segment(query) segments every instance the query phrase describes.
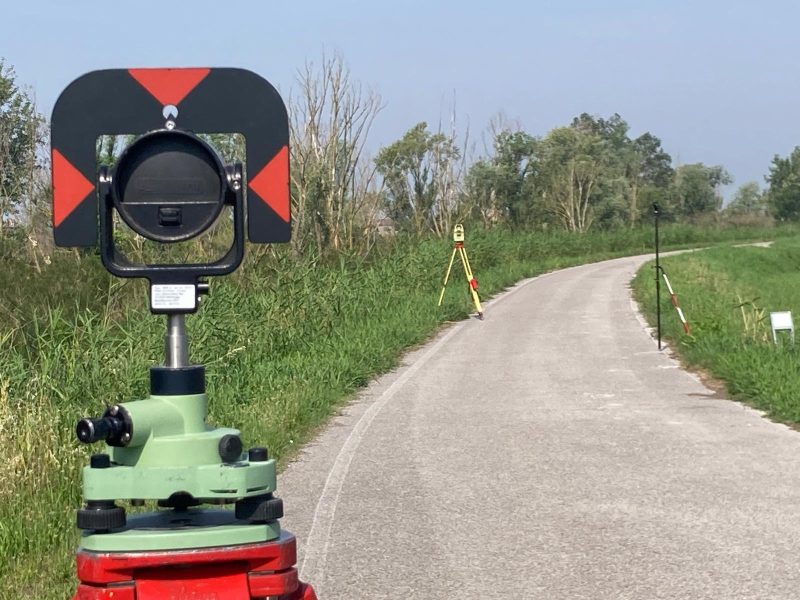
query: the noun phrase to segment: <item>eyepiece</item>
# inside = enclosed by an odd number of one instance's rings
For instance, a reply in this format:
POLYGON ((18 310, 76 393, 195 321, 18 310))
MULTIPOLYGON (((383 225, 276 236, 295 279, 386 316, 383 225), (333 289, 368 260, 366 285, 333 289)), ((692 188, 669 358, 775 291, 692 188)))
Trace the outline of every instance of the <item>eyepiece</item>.
POLYGON ((83 418, 77 423, 76 430, 76 434, 79 441, 86 444, 92 443, 99 441, 100 437, 97 437, 98 430, 102 425, 102 419, 83 418))
POLYGON ((112 445, 123 445, 121 442, 124 438, 127 429, 125 420, 121 416, 117 417, 107 415, 98 419, 84 418, 79 421, 76 426, 76 434, 78 439, 81 443, 88 444, 94 443, 100 441, 104 441, 112 445))

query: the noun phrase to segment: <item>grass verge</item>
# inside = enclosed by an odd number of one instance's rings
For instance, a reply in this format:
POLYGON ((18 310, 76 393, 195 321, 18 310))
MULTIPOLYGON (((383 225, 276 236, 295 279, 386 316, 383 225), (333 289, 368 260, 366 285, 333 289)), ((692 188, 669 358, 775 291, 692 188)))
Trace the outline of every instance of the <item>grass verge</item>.
MULTIPOLYGON (((662 286, 662 325, 665 336, 685 364, 724 382, 730 396, 766 412, 771 419, 793 425, 800 423, 800 350, 782 338, 777 346, 773 343, 769 319, 769 312, 791 310, 796 320, 800 314, 800 237, 777 240, 771 248, 749 247, 728 247, 665 258, 662 264, 677 294, 691 327, 691 335, 685 335, 668 295, 662 286)), ((654 296, 655 290, 653 263, 648 263, 639 272, 633 282, 634 295, 649 322, 653 325, 656 320, 654 296)))

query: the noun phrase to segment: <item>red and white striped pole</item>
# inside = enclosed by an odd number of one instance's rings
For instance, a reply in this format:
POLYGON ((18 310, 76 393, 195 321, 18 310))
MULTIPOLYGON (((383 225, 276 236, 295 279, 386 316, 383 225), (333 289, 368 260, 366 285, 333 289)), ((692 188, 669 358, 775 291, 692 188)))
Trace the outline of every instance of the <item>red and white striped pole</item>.
POLYGON ((681 307, 679 305, 677 297, 674 291, 666 274, 662 269, 662 274, 667 287, 670 294, 672 304, 675 308, 682 323, 684 331, 687 335, 690 334, 690 329, 681 307))

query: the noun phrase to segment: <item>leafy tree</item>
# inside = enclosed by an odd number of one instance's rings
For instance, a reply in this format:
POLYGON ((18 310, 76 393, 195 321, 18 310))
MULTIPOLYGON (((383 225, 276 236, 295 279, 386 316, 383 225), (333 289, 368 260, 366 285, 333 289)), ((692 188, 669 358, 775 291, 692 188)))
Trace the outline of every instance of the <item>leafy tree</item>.
POLYGON ((671 209, 677 215, 690 218, 705 214, 716 213, 721 209, 722 199, 718 187, 732 183, 732 178, 722 166, 709 166, 699 163, 679 166, 676 170, 672 188, 671 209))
POLYGON ((648 132, 647 132, 632 141, 632 147, 638 158, 637 169, 633 174, 648 184, 664 188, 668 187, 674 174, 671 164, 672 160, 670 155, 663 150, 660 139, 648 132))
POLYGON ((765 195, 761 193, 758 183, 753 181, 744 184, 738 188, 731 201, 725 209, 726 213, 732 215, 741 215, 745 214, 752 215, 762 215, 766 213, 767 208, 765 195))
POLYGON ((471 203, 471 210, 482 222, 487 227, 499 221, 503 215, 499 206, 500 202, 497 193, 500 184, 497 180, 497 170, 490 159, 482 158, 471 165, 466 176, 465 186, 471 203))
POLYGON ((524 132, 505 129, 499 132, 494 141, 494 156, 490 159, 480 160, 473 164, 467 176, 467 187, 485 223, 493 222, 502 217, 508 219, 513 225, 528 224, 536 219, 535 183, 538 172, 537 139, 524 132))
POLYGON ((782 158, 776 155, 773 159, 769 175, 766 176, 766 180, 769 184, 767 195, 767 202, 770 210, 774 217, 781 220, 800 220, 800 147, 796 147, 788 157, 782 158))
POLYGON ((667 194, 673 175, 670 156, 664 151, 658 138, 648 132, 631 140, 628 125, 617 113, 606 119, 583 113, 574 119, 569 126, 553 129, 544 139, 537 139, 522 131, 501 130, 495 137, 493 157, 477 161, 470 170, 467 185, 470 195, 486 221, 485 214, 500 214, 516 225, 544 224, 556 219, 568 230, 585 231, 594 224, 607 227, 627 222, 634 225, 639 219, 643 202, 659 201, 667 194))
POLYGON ((630 140, 628 136, 629 126, 620 115, 616 113, 607 119, 590 115, 587 113, 583 113, 572 120, 571 127, 579 132, 595 136, 600 139, 607 149, 619 154, 630 145, 630 140))
POLYGON ((519 131, 504 131, 499 134, 495 142, 495 156, 494 163, 496 174, 495 178, 498 193, 504 210, 513 223, 528 222, 533 214, 533 194, 535 186, 535 179, 538 173, 537 153, 537 140, 525 132, 519 131))
POLYGON ((437 217, 449 211, 453 198, 446 193, 444 177, 454 162, 460 158, 460 152, 453 139, 441 133, 431 133, 427 128, 427 123, 420 122, 405 133, 401 139, 380 150, 375 160, 378 172, 384 177, 386 193, 386 212, 397 222, 409 226, 418 234, 430 230, 441 234, 449 225, 441 222, 437 217))
POLYGON ((666 198, 674 173, 671 164, 672 160, 670 155, 663 150, 660 139, 650 133, 646 132, 631 142, 627 154, 626 174, 628 185, 628 220, 631 225, 636 224, 641 218, 643 214, 649 213, 650 207, 654 202, 662 204, 666 198))
POLYGON ((637 157, 628 134, 629 125, 616 113, 607 119, 582 114, 577 120, 573 120, 573 127, 595 136, 600 141, 596 148, 595 156, 598 166, 598 176, 592 200, 593 221, 602 227, 618 226, 629 219, 632 223, 636 218, 630 216, 631 192, 636 190, 631 186, 633 176, 637 169, 636 165, 637 157))
POLYGON ((600 165, 593 203, 596 220, 602 225, 609 226, 626 221, 632 225, 638 222, 643 212, 647 212, 653 201, 661 202, 666 195, 673 176, 670 155, 663 150, 660 139, 648 132, 634 139, 629 138, 629 127, 626 121, 617 113, 606 119, 584 113, 572 120, 571 127, 583 134, 593 136, 599 141, 600 149, 596 156, 600 165))
POLYGON ((604 169, 607 165, 608 154, 605 150, 603 140, 596 134, 584 128, 572 127, 564 127, 551 130, 542 142, 542 175, 543 193, 551 209, 557 216, 567 230, 581 232, 586 231, 592 226, 604 169))
POLYGON ((39 191, 41 179, 39 170, 41 166, 37 150, 44 137, 43 120, 36 112, 33 101, 27 92, 19 88, 13 68, 0 59, 0 232, 10 222, 24 220, 34 204, 41 200, 39 191))

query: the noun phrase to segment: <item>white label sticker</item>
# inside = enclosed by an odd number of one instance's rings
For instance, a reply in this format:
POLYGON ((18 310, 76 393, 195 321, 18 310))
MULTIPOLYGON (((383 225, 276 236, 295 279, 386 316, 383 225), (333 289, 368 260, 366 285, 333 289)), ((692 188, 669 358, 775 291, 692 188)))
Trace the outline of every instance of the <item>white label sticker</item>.
POLYGON ((196 290, 194 285, 190 284, 157 284, 151 286, 151 307, 155 310, 195 310, 196 306, 196 290))

